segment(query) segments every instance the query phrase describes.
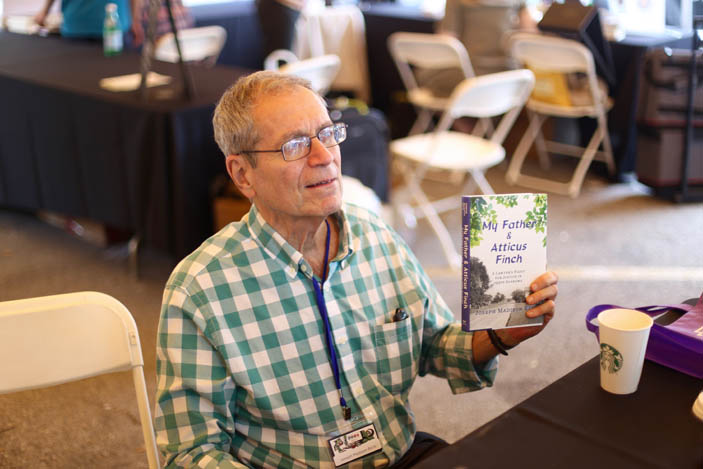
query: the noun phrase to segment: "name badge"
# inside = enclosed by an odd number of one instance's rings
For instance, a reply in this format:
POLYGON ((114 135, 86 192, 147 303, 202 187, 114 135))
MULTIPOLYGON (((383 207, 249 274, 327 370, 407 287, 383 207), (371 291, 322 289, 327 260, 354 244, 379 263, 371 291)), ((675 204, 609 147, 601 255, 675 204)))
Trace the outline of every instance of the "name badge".
POLYGON ((366 456, 377 451, 381 450, 381 444, 373 423, 328 440, 328 444, 330 449, 335 467, 343 465, 366 456))

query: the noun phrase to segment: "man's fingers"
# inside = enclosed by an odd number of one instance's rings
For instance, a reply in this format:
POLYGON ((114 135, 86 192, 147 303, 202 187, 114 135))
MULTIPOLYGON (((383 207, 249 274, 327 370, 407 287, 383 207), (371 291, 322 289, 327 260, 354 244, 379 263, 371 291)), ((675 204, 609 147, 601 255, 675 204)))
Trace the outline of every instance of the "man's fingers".
POLYGON ((535 304, 548 299, 555 300, 558 294, 558 285, 554 284, 539 290, 533 293, 526 298, 527 304, 535 304))
POLYGON ((552 285, 556 285, 558 282, 558 277, 556 273, 551 271, 548 271, 538 277, 534 280, 530 286, 531 291, 535 292, 543 289, 552 285))
POLYGON ((531 318, 539 316, 544 316, 545 320, 545 325, 554 315, 555 309, 555 305, 554 301, 550 299, 539 305, 527 311, 526 315, 531 318))

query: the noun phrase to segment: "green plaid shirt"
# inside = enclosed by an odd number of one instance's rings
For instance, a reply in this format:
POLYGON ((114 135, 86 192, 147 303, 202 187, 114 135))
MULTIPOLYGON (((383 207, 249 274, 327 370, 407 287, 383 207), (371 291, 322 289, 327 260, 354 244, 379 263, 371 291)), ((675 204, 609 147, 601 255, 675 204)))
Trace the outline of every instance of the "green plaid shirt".
POLYGON ((411 446, 417 426, 407 398, 415 378, 430 373, 446 378, 454 393, 476 390, 492 385, 498 363, 494 359, 479 369, 472 364, 471 334, 465 334, 403 240, 376 216, 349 204, 336 215, 342 229, 338 254, 330 263, 328 277, 323 288, 340 369, 343 393, 352 411, 352 420, 344 420, 324 337, 324 327, 316 303, 310 264, 253 209, 240 221, 229 225, 209 239, 177 266, 166 285, 157 341, 157 389, 155 420, 158 443, 170 467, 267 467, 276 468, 333 467, 327 440, 368 423, 374 423, 384 450, 349 465, 353 467, 380 467, 394 462, 411 446), (398 306, 408 313, 409 318, 393 323, 392 316, 398 306))

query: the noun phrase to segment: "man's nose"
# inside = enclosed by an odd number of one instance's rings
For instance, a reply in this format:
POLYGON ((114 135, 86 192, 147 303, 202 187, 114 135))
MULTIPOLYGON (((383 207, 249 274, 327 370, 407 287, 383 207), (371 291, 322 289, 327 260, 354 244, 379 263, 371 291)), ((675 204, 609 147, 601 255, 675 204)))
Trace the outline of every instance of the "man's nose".
POLYGON ((308 164, 313 166, 320 165, 325 165, 329 164, 334 158, 332 151, 331 151, 333 147, 329 148, 325 147, 317 138, 313 138, 311 142, 311 149, 307 159, 308 164))

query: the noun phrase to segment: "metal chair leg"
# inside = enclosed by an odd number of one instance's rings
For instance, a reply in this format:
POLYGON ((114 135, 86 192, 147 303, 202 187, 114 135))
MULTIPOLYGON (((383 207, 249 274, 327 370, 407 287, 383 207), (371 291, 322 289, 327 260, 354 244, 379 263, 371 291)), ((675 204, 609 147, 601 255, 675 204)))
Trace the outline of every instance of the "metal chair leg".
POLYGON ((586 149, 581 157, 571 180, 568 184, 568 195, 573 198, 575 198, 579 195, 584 178, 604 137, 604 133, 607 133, 607 128, 605 132, 599 127, 593 135, 586 149))
POLYGON ((605 116, 602 115, 598 117, 598 122, 599 128, 605 129, 604 133, 603 142, 603 151, 608 171, 611 176, 615 174, 616 170, 613 153, 612 146, 609 134, 607 130, 607 122, 605 116))
POLYGON ((461 262, 461 257, 454 246, 452 239, 446 227, 433 207, 432 202, 428 199, 415 180, 411 182, 411 191, 413 198, 418 202, 418 207, 423 213, 438 237, 443 251, 448 262, 452 268, 458 269, 461 262))
POLYGON ((432 112, 425 109, 418 109, 418 116, 410 130, 408 135, 413 135, 417 134, 422 133, 428 128, 432 118, 432 112))
POLYGON ((534 113, 530 113, 530 122, 516 148, 510 161, 506 175, 506 182, 511 185, 515 185, 520 177, 521 169, 528 151, 535 139, 540 126, 542 125, 536 115, 532 118, 534 113))

